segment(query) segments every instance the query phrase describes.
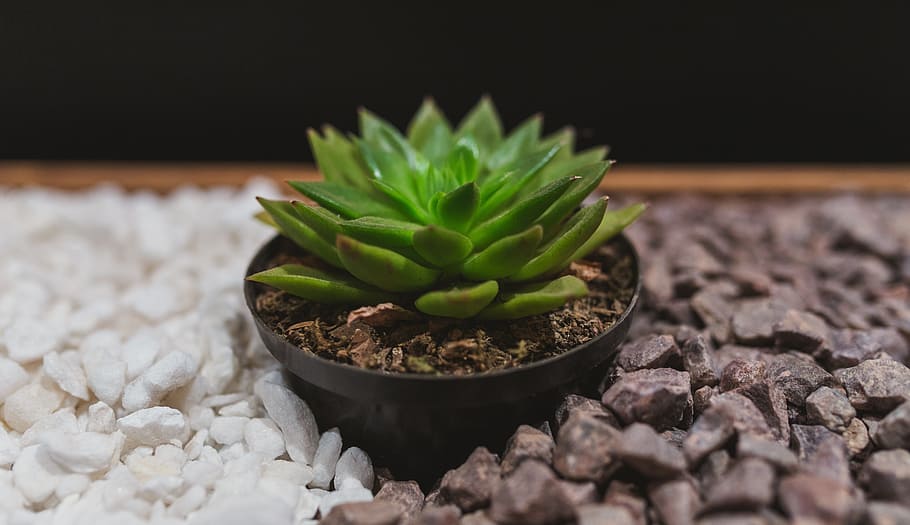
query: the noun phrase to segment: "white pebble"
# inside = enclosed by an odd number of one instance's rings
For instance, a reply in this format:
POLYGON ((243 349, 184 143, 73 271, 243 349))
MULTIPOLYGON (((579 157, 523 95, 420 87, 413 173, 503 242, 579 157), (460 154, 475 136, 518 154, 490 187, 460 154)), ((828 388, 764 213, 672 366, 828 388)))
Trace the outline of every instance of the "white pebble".
POLYGON ((164 460, 178 465, 182 468, 187 461, 188 458, 186 452, 180 447, 170 444, 164 444, 156 447, 154 454, 155 456, 164 460))
POLYGON ((62 471, 79 474, 90 474, 109 469, 114 462, 118 459, 123 445, 124 437, 122 433, 105 434, 90 432, 84 432, 75 434, 51 433, 44 434, 43 440, 48 456, 59 466, 62 471))
POLYGON ((301 487, 297 505, 295 509, 294 516, 295 522, 300 523, 304 520, 309 520, 314 518, 319 508, 319 504, 323 496, 305 488, 301 487))
POLYGON ((202 486, 206 488, 210 488, 214 486, 215 482, 223 476, 224 470, 220 464, 216 464, 205 461, 189 461, 184 466, 182 472, 182 477, 190 484, 202 486))
POLYGON ((27 431, 23 433, 20 442, 20 446, 24 447, 42 443, 44 434, 47 433, 55 433, 74 434, 79 432, 80 428, 76 417, 72 408, 63 408, 39 419, 32 424, 27 431))
POLYGON ((82 400, 88 400, 89 396, 86 377, 81 365, 78 360, 80 358, 76 352, 67 352, 62 355, 56 352, 52 352, 45 355, 43 359, 43 368, 45 375, 52 379, 64 391, 82 400))
POLYGON ((312 413, 305 402, 288 389, 280 385, 260 381, 256 387, 268 414, 276 423, 282 431, 289 456, 296 461, 312 465, 319 438, 318 428, 312 413))
POLYGON ((283 460, 275 460, 265 463, 262 473, 262 477, 273 477, 286 480, 299 486, 306 486, 313 480, 313 472, 311 467, 291 461, 283 460))
POLYGON ((219 451, 219 456, 221 457, 222 461, 226 463, 234 461, 243 457, 248 453, 242 441, 239 441, 224 447, 219 451))
POLYGON ((18 363, 0 356, 0 404, 11 394, 23 386, 28 383, 29 377, 27 372, 18 363))
POLYGON ((83 367, 86 374, 88 385, 97 398, 110 406, 117 405, 125 384, 126 365, 115 351, 103 346, 89 348, 83 352, 83 367))
POLYGON ((244 431, 244 440, 251 451, 259 454, 266 459, 274 459, 285 453, 285 443, 283 435, 275 423, 269 419, 257 418, 249 421, 246 425, 244 431))
POLYGON ((352 487, 360 487, 372 489, 374 480, 374 474, 372 464, 368 455, 361 449, 357 447, 351 447, 344 452, 339 459, 336 468, 334 484, 336 489, 342 489, 352 487))
POLYGON ((187 353, 176 351, 168 354, 150 367, 126 387, 122 401, 124 409, 128 411, 133 411, 148 407, 162 399, 165 395, 190 382, 195 376, 197 365, 196 360, 187 353))
POLYGON ((9 435, 8 433, 2 425, 0 425, 0 468, 6 467, 14 463, 16 458, 20 452, 20 446, 14 437, 9 435))
POLYGON ((51 413, 58 408, 63 400, 64 394, 55 387, 47 387, 40 383, 33 383, 22 387, 7 397, 3 406, 2 415, 9 427, 19 432, 25 432, 35 421, 51 413))
POLYGON ((33 445, 22 450, 12 469, 14 483, 24 498, 30 502, 35 504, 43 502, 54 493, 58 483, 64 473, 60 471, 56 464, 50 460, 44 452, 42 445, 33 445))
POLYGON ((285 480, 274 478, 260 478, 257 487, 257 489, 282 501, 290 508, 296 508, 300 494, 300 487, 285 480))
POLYGON ((209 407, 216 408, 225 406, 242 401, 247 398, 247 394, 236 392, 235 393, 219 394, 206 397, 202 400, 201 405, 205 407, 209 407))
POLYGON ((118 420, 118 427, 131 442, 144 445, 154 446, 176 440, 182 440, 187 430, 186 421, 182 413, 174 408, 160 406, 140 410, 118 420))
POLYGON ((335 475, 336 465, 339 459, 343 445, 341 435, 338 428, 332 428, 321 435, 313 464, 314 479, 310 484, 311 487, 326 489, 329 488, 335 475))
POLYGON ((282 501, 276 498, 254 493, 241 495, 222 502, 219 506, 211 505, 195 514, 188 524, 193 525, 270 525, 292 523, 293 517, 293 509, 285 505, 282 501))
POLYGON ((318 507, 321 516, 328 516, 331 511, 335 506, 346 503, 372 501, 373 495, 371 491, 359 486, 353 486, 330 492, 321 498, 318 507))
POLYGON ((136 378, 152 365, 161 351, 163 343, 163 336, 154 330, 147 329, 143 329, 126 341, 123 347, 122 356, 127 366, 127 379, 131 381, 136 378))
POLYGON ((86 491, 89 487, 92 481, 90 477, 84 474, 67 474, 60 478, 55 491, 56 497, 61 500, 73 494, 80 494, 86 491))
POLYGON ((231 445, 239 442, 244 439, 244 432, 249 419, 245 417, 229 417, 219 416, 214 418, 209 430, 210 436, 215 442, 224 445, 231 445))
POLYGON ((199 430, 206 429, 211 426, 213 419, 214 421, 215 413, 210 407, 194 406, 189 409, 188 416, 190 427, 194 430, 199 430))
POLYGON ((256 408, 246 399, 222 407, 218 410, 218 414, 222 416, 241 416, 251 418, 256 416, 256 408))
POLYGON ((168 514, 173 517, 186 518, 192 512, 196 510, 203 505, 207 497, 207 493, 206 489, 198 485, 194 485, 188 489, 185 493, 174 501, 168 508, 168 514))
POLYGON ((198 431, 197 431, 184 447, 184 451, 187 455, 187 459, 192 460, 198 459, 202 451, 209 434, 208 430, 203 429, 198 431))
POLYGON ((61 332, 54 327, 35 319, 23 317, 15 320, 6 329, 3 334, 3 341, 6 347, 9 358, 20 363, 28 363, 42 358, 45 354, 57 350, 61 343, 61 332))
POLYGON ((89 406, 88 411, 88 419, 86 427, 86 431, 93 432, 110 433, 116 430, 116 419, 113 409, 102 401, 99 401, 89 406))

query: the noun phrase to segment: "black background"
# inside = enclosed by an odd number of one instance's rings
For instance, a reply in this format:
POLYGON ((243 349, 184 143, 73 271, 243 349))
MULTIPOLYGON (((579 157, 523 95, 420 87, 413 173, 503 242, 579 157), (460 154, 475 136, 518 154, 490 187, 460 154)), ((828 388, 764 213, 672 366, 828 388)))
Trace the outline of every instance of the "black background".
POLYGON ((579 129, 581 145, 611 144, 616 160, 649 162, 910 161, 906 130, 910 109, 910 10, 900 2, 790 3, 775 6, 764 2, 660 3, 644 2, 481 4, 427 2, 408 6, 379 2, 295 2, 196 3, 112 2, 90 7, 82 2, 58 3, 4 2, 0 8, 0 158, 293 161, 310 159, 304 129, 329 122, 348 130, 355 126, 357 106, 364 105, 403 127, 424 96, 432 94, 452 119, 457 119, 484 93, 492 94, 508 126, 536 111, 544 112, 549 130, 570 123, 579 129))

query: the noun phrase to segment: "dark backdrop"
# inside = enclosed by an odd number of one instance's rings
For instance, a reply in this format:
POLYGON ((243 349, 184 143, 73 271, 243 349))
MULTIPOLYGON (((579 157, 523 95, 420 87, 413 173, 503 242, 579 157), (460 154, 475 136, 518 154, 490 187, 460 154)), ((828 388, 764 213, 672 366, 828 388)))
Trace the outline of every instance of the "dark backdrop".
POLYGON ((910 10, 899 2, 789 2, 778 7, 764 2, 695 3, 603 2, 596 7, 564 1, 513 8, 491 1, 478 5, 425 2, 418 6, 303 0, 292 2, 145 3, 113 2, 91 8, 83 2, 60 3, 4 2, 0 10, 0 149, 1 158, 280 161, 309 159, 304 130, 328 121, 351 130, 357 105, 365 105, 403 127, 424 95, 433 95, 452 118, 458 118, 483 93, 491 93, 509 126, 533 112, 544 111, 549 129, 573 123, 580 131, 582 145, 609 143, 618 160, 655 162, 804 161, 909 161, 907 122, 910 112, 910 10))

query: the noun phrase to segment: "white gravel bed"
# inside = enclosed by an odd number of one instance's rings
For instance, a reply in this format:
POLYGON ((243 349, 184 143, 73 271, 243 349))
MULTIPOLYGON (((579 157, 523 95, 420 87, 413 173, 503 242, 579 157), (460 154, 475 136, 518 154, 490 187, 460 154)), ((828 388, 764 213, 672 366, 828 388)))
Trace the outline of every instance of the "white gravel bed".
POLYGON ((0 190, 0 524, 90 525, 147 523, 166 524, 305 524, 342 502, 372 499, 373 471, 368 455, 356 448, 344 449, 337 428, 320 435, 310 409, 282 383, 279 366, 258 339, 242 300, 242 276, 247 262, 271 232, 250 218, 258 207, 254 195, 277 196, 277 188, 261 180, 241 189, 183 189, 164 197, 146 193, 128 194, 110 187, 75 194, 32 189, 0 190))

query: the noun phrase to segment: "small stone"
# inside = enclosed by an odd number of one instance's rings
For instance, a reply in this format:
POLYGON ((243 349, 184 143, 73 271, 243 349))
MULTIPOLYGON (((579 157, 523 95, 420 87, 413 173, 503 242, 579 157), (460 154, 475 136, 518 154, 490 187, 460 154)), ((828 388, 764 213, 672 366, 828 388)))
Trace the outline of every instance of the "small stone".
POLYGON ((578 506, 583 504, 596 502, 599 497, 597 486, 592 482, 576 482, 565 480, 559 480, 559 484, 566 497, 573 506, 578 506))
POLYGON ((733 460, 728 452, 724 448, 710 453, 704 459, 698 467, 697 472, 697 477, 701 487, 710 487, 717 483, 723 474, 728 471, 733 460))
POLYGON ((604 524, 615 525, 639 525, 639 523, 628 509, 622 506, 609 504, 586 504, 575 509, 577 521, 577 525, 600 525, 604 524))
POLYGON ((828 342, 820 348, 816 354, 818 359, 830 369, 853 367, 870 358, 882 350, 881 342, 875 338, 870 336, 869 332, 844 329, 832 331, 828 342))
POLYGON ((691 525, 702 506, 701 498, 692 482, 687 479, 677 479, 651 485, 648 490, 648 496, 662 522, 666 525, 691 525))
POLYGON ((10 466, 14 463, 20 452, 20 445, 15 438, 9 435, 3 425, 0 425, 0 469, 10 466))
POLYGON ((33 445, 23 449, 12 468, 12 479, 17 489, 25 499, 33 504, 39 504, 48 499, 54 492, 64 473, 56 464, 48 458, 42 445, 33 445))
POLYGON ((442 505, 444 506, 425 507, 417 516, 406 523, 406 525, 458 525, 460 520, 461 514, 460 510, 455 505, 442 505))
POLYGON ((264 381, 257 384, 257 391, 269 416, 280 428, 284 436, 288 455, 295 461, 312 464, 318 444, 319 437, 318 428, 313 415, 306 403, 284 386, 264 381))
POLYGON ((361 449, 357 447, 350 447, 342 453, 337 463, 335 471, 334 484, 336 490, 342 488, 359 486, 368 489, 372 489, 374 481, 374 474, 371 460, 367 454, 361 449))
POLYGON ((784 348, 810 353, 819 347, 828 338, 828 328, 823 319, 811 313, 790 308, 779 322, 774 325, 774 336, 777 346, 784 348))
POLYGON ((786 353, 775 356, 773 360, 767 364, 765 374, 766 379, 775 385, 784 395, 789 403, 799 407, 804 406, 807 396, 822 386, 834 386, 836 382, 835 378, 821 367, 814 363, 810 357, 800 354, 786 353))
POLYGON ((695 421, 683 443, 683 451, 689 465, 696 465, 710 453, 723 447, 735 433, 735 429, 732 418, 724 410, 712 407, 701 414, 695 421))
POLYGON ((123 435, 118 433, 108 434, 89 432, 82 432, 77 434, 47 433, 43 436, 43 443, 47 457, 56 463, 62 471, 79 474, 92 474, 109 469, 119 457, 120 451, 123 444, 123 435))
POLYGON ((743 458, 750 457, 761 459, 776 467, 779 471, 786 472, 792 471, 797 467, 798 461, 796 455, 786 447, 778 442, 761 438, 748 434, 744 434, 738 437, 737 446, 737 457, 743 458))
POLYGON ((42 443, 45 435, 49 433, 68 434, 75 434, 81 431, 80 425, 72 408, 63 408, 54 412, 35 421, 29 429, 21 435, 19 442, 19 447, 24 447, 42 443))
POLYGON ((117 428, 115 415, 113 409, 101 401, 99 401, 89 406, 88 411, 88 420, 86 426, 86 431, 90 432, 109 433, 114 432, 117 428))
POLYGON ((387 502, 398 506, 403 517, 407 519, 417 515, 423 509, 425 496, 417 482, 413 481, 398 481, 390 480, 383 484, 381 488, 375 497, 375 501, 387 502))
POLYGON ((691 416, 693 403, 690 388, 689 373, 665 368, 634 371, 625 374, 603 394, 603 403, 609 408, 626 424, 638 421, 654 426, 659 431, 679 425, 691 416))
POLYGON ((536 461, 524 461, 514 472, 495 487, 491 499, 489 516, 498 523, 520 525, 537 525, 558 524, 572 519, 574 513, 570 501, 561 489, 558 481, 550 468, 536 461))
POLYGON ((52 352, 44 355, 43 362, 43 370, 46 376, 53 380, 63 391, 68 393, 73 396, 83 400, 88 400, 89 396, 86 377, 79 361, 79 355, 75 352, 68 352, 63 355, 56 352, 52 352))
POLYGON ((161 400, 167 394, 187 384, 195 378, 198 366, 196 360, 186 352, 174 351, 164 356, 125 387, 122 403, 124 408, 128 411, 133 411, 151 406, 161 400))
POLYGON ((475 512, 468 514, 462 516, 459 522, 459 525, 496 525, 486 514, 484 511, 475 511, 475 512))
POLYGON ((628 343, 624 344, 616 359, 617 364, 627 371, 631 371, 646 368, 659 368, 664 366, 672 359, 680 357, 680 351, 673 337, 669 335, 653 335, 628 343))
POLYGON ((245 428, 250 418, 240 417, 227 417, 219 416, 215 417, 209 430, 211 438, 217 443, 224 445, 231 445, 243 441, 245 428))
POLYGON ((377 501, 355 502, 336 505, 326 517, 321 520, 321 525, 397 525, 401 517, 401 510, 396 506, 387 502, 377 501))
POLYGON ((850 478, 848 452, 843 438, 820 425, 792 425, 792 431, 793 447, 795 448, 803 470, 821 477, 826 477, 842 483, 849 483, 850 478))
POLYGON ((809 422, 823 425, 830 430, 837 432, 843 432, 855 416, 856 412, 847 397, 839 391, 828 387, 821 387, 806 398, 806 411, 809 422))
POLYGON ((723 393, 744 386, 748 386, 763 380, 765 373, 765 364, 761 361, 748 361, 734 360, 723 369, 720 380, 720 389, 723 393))
POLYGON ((318 506, 320 515, 325 516, 329 515, 334 507, 342 504, 358 502, 369 502, 373 500, 373 495, 370 489, 356 486, 339 489, 325 494, 320 500, 318 506))
POLYGON ((735 307, 732 319, 732 331, 737 341, 743 344, 754 346, 771 345, 774 341, 774 326, 783 319, 787 310, 785 306, 779 302, 769 298, 743 299, 735 307))
POLYGON ((603 499, 603 503, 620 506, 626 508, 635 521, 643 524, 647 522, 647 504, 638 486, 632 483, 618 480, 614 480, 609 483, 603 499))
POLYGON ((870 440, 869 432, 863 421, 858 418, 854 418, 842 434, 848 450, 851 456, 855 456, 863 452, 869 444, 870 440))
POLYGON ((682 351, 682 356, 684 368, 690 375, 693 391, 707 386, 713 386, 717 384, 719 379, 713 350, 709 347, 707 342, 704 337, 700 335, 696 335, 688 340, 683 346, 682 351))
POLYGON ((890 359, 869 359, 853 367, 839 370, 834 373, 846 389, 849 400, 856 410, 878 413, 887 413, 910 398, 910 370, 902 364, 890 359))
POLYGON ((863 466, 860 475, 860 481, 867 489, 873 498, 905 503, 910 502, 910 452, 903 449, 878 451, 870 455, 863 466))
POLYGON ((705 325, 713 338, 720 342, 726 342, 731 339, 732 331, 730 322, 733 314, 733 307, 729 300, 717 291, 706 287, 694 294, 689 301, 692 309, 705 325))
POLYGON ((763 417, 767 426, 770 430, 773 437, 781 443, 789 443, 790 437, 790 430, 788 409, 785 396, 774 384, 762 381, 737 388, 735 392, 749 399, 753 405, 763 417))
POLYGON ((274 459, 284 454, 285 450, 284 438, 277 426, 274 422, 269 419, 263 418, 256 418, 248 421, 244 428, 243 434, 243 438, 251 452, 257 453, 266 459, 274 459))
POLYGON ((477 447, 461 466, 446 473, 441 482, 440 493, 446 500, 456 505, 464 512, 470 512, 486 506, 489 502, 493 489, 499 481, 501 470, 496 457, 484 447, 477 447))
POLYGON ((332 428, 323 433, 320 438, 315 455, 313 463, 313 467, 314 479, 310 486, 318 488, 328 489, 335 475, 335 469, 343 447, 342 437, 338 428, 332 428))
POLYGON ((905 506, 895 503, 874 501, 869 503, 866 512, 866 518, 868 525, 898 525, 910 523, 910 507, 905 506))
POLYGON ((710 406, 712 398, 717 394, 717 388, 710 386, 704 386, 699 388, 693 392, 693 412, 695 416, 699 415, 710 406))
POLYGON ((866 331, 867 337, 878 343, 882 351, 891 356, 896 361, 905 363, 910 362, 910 342, 902 336, 898 330, 893 327, 877 327, 866 331))
POLYGON ((19 363, 29 363, 40 359, 46 354, 57 350, 62 342, 62 334, 55 327, 28 317, 20 317, 11 322, 4 331, 2 341, 4 342, 8 358, 19 363))
POLYGON ((725 344, 715 351, 715 356, 716 366, 719 373, 728 365, 733 361, 737 360, 742 361, 761 361, 767 364, 771 362, 775 357, 776 353, 773 349, 764 347, 759 348, 730 344, 725 344))
POLYGON ((884 448, 899 448, 910 449, 910 400, 898 406, 889 413, 880 421, 874 434, 874 438, 877 444, 884 448))
POLYGON ((180 411, 169 407, 160 406, 140 410, 117 420, 118 427, 130 441, 137 445, 155 446, 175 440, 182 440, 187 431, 186 419, 180 411))
POLYGON ((37 420, 54 412, 60 405, 65 395, 54 386, 46 386, 41 383, 33 383, 24 386, 14 392, 6 398, 2 408, 2 415, 9 427, 21 433, 29 429, 37 420))
POLYGON ((774 499, 774 488, 775 474, 773 469, 765 462, 756 458, 745 458, 736 462, 709 490, 705 504, 705 508, 709 510, 755 510, 770 505, 774 499))
POLYGON ((97 332, 94 337, 90 337, 83 341, 82 364, 85 371, 89 388, 97 398, 110 406, 115 406, 120 400, 126 381, 126 364, 122 361, 117 347, 120 343, 119 336, 109 332, 97 332))
POLYGON ((576 413, 560 429, 553 457, 553 467, 566 479, 578 481, 591 481, 602 484, 620 465, 614 453, 620 436, 620 431, 595 416, 585 413, 576 413))
POLYGON ((555 420, 557 424, 557 428, 561 427, 573 414, 580 412, 588 413, 600 419, 613 426, 618 428, 620 425, 615 416, 598 400, 593 399, 574 394, 570 394, 565 397, 555 413, 555 420))
POLYGON ((28 373, 18 363, 0 356, 0 404, 11 394, 28 383, 29 377, 28 373))
POLYGON ((509 440, 501 463, 502 475, 506 476, 517 468, 520 463, 528 459, 535 459, 547 464, 552 463, 553 453, 555 443, 552 437, 528 425, 521 425, 509 440))
POLYGON ((143 329, 138 332, 127 340, 124 344, 123 351, 123 358, 127 366, 127 379, 131 381, 136 378, 155 362, 156 357, 160 354, 164 342, 162 336, 156 331, 149 329, 143 329))
POLYGON ((659 436, 652 427, 639 423, 634 423, 624 429, 616 447, 615 453, 623 462, 636 470, 645 477, 652 479, 665 479, 677 476, 686 470, 686 461, 682 452, 659 436))
POLYGON ((781 506, 788 516, 797 523, 854 523, 862 510, 862 497, 852 490, 850 486, 832 479, 804 473, 797 473, 784 478, 778 486, 778 498, 781 506))

